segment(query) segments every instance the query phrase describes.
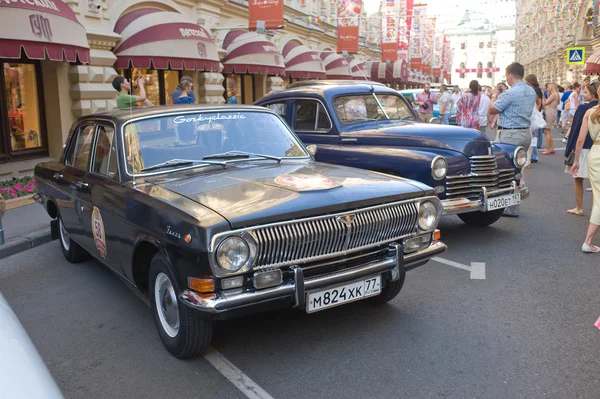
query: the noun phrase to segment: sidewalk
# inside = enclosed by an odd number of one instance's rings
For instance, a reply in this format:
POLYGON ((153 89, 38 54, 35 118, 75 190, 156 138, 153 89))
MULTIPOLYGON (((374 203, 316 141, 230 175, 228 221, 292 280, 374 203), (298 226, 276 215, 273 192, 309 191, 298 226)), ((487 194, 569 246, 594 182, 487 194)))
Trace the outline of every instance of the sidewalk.
POLYGON ((51 241, 50 223, 51 219, 41 205, 37 204, 33 204, 6 211, 2 219, 2 224, 4 231, 5 244, 0 246, 0 259, 7 257, 45 243, 51 241))

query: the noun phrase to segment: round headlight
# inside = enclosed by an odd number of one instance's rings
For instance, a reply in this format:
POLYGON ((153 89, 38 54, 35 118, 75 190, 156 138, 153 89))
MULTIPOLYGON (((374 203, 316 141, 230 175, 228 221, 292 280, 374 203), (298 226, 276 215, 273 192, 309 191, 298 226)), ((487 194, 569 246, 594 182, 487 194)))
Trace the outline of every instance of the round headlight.
POLYGON ((248 243, 240 237, 233 236, 225 239, 219 244, 216 255, 216 259, 219 266, 228 272, 237 272, 247 263, 250 257, 250 249, 248 243))
POLYGON ((526 164, 527 160, 527 154, 526 150, 522 147, 518 147, 515 151, 514 154, 513 161, 515 165, 517 168, 521 168, 526 164))
POLYGON ((428 231, 433 229, 436 225, 438 221, 438 209, 432 201, 426 201, 420 204, 418 221, 418 225, 421 230, 428 231))
POLYGON ((438 156, 433 159, 431 166, 432 171, 432 175, 435 180, 439 180, 443 179, 446 175, 448 166, 447 162, 445 158, 440 156, 438 156))

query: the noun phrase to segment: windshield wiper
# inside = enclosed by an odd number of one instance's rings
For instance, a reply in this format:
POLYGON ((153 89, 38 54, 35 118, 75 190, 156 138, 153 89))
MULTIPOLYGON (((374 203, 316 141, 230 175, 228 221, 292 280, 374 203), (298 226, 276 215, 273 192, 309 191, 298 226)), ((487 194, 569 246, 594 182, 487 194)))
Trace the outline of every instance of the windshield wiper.
POLYGON ((175 159, 167 161, 145 168, 140 171, 145 172, 149 171, 156 170, 168 167, 174 167, 192 165, 197 163, 201 164, 210 165, 218 165, 226 167, 226 162, 213 162, 201 160, 195 160, 175 159))
POLYGON ((203 160, 218 159, 232 160, 233 159, 246 159, 252 157, 256 157, 268 159, 275 160, 279 163, 283 160, 281 157, 274 156, 261 154, 247 152, 234 150, 229 152, 221 153, 214 154, 203 157, 203 160))

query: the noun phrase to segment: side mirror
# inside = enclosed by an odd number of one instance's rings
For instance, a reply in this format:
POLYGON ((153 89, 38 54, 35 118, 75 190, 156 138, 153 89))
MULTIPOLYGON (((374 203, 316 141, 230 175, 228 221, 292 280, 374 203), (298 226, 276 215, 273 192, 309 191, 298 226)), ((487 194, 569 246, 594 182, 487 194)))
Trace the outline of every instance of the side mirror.
POLYGON ((317 146, 313 144, 311 144, 306 147, 308 151, 311 156, 315 157, 317 152, 317 146))

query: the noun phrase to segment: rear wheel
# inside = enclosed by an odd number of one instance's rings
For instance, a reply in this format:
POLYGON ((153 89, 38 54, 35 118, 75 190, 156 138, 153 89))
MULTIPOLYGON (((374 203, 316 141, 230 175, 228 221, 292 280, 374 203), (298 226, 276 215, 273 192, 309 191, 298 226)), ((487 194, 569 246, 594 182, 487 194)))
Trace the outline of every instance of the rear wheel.
POLYGON ((161 255, 157 254, 151 262, 149 274, 149 291, 152 313, 161 340, 169 352, 176 357, 182 359, 190 358, 199 355, 207 349, 212 337, 212 321, 201 318, 197 312, 180 303, 178 299, 180 292, 173 274, 167 262, 161 255))
POLYGON ((494 223, 499 220, 504 212, 504 208, 488 212, 483 212, 479 211, 461 214, 457 216, 465 223, 469 225, 477 226, 482 227, 488 226, 494 223))
POLYGON ((381 294, 377 296, 370 298, 369 297, 369 301, 374 304, 384 304, 390 301, 396 297, 400 292, 403 286, 405 279, 404 275, 403 277, 396 281, 390 282, 389 280, 386 285, 382 290, 381 294))
POLYGON ((76 263, 81 262, 89 258, 89 254, 78 244, 72 240, 70 238, 63 224, 62 219, 59 214, 58 219, 59 240, 64 257, 71 263, 76 263))

